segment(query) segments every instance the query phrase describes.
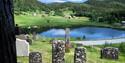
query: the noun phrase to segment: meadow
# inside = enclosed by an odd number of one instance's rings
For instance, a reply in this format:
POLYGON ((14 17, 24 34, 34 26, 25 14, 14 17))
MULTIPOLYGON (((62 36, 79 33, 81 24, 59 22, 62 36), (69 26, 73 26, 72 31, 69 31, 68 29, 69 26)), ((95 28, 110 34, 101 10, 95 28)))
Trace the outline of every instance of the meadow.
POLYGON ((113 27, 111 25, 104 23, 102 23, 90 21, 88 17, 80 17, 70 18, 70 19, 65 17, 59 16, 43 16, 45 17, 41 16, 34 16, 28 15, 30 16, 26 15, 15 15, 15 23, 18 24, 20 25, 18 26, 24 27, 33 26, 48 27, 60 27, 58 28, 72 27, 70 28, 74 27, 89 26, 100 26, 109 27, 113 27))

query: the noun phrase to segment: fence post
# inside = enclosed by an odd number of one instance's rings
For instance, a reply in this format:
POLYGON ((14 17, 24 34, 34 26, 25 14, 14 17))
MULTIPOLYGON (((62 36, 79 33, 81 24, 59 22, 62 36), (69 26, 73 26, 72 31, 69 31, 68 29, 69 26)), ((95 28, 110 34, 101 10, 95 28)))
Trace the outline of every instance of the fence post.
POLYGON ((82 47, 77 47, 76 49, 75 47, 74 59, 74 63, 86 63, 86 52, 85 51, 86 49, 82 47))
POLYGON ((42 63, 42 58, 41 53, 37 52, 31 52, 29 55, 29 63, 42 63))
POLYGON ((65 42, 61 40, 54 40, 52 44, 52 63, 64 63, 65 59, 64 61, 65 49, 65 42))

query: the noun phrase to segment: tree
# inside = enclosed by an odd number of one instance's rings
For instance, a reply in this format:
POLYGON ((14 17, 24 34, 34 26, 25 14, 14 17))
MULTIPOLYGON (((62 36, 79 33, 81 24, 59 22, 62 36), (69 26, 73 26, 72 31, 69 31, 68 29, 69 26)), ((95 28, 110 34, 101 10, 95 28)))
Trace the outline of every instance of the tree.
POLYGON ((13 0, 0 0, 0 8, 1 6, 0 11, 0 37, 1 35, 0 42, 0 63, 17 63, 16 60, 16 53, 15 38, 15 33, 14 29, 15 31, 14 22, 14 17, 13 13, 14 15, 13 8, 13 0))

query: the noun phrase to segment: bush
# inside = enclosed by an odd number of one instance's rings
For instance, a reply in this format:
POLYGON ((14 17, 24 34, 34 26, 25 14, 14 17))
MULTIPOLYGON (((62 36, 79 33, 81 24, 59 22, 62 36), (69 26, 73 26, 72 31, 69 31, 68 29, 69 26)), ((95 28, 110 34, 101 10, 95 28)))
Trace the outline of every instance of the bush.
POLYGON ((125 52, 125 43, 121 43, 119 46, 120 53, 121 52, 125 52))
POLYGON ((57 16, 64 16, 63 12, 59 10, 56 10, 54 15, 57 16))
POLYGON ((111 43, 105 42, 104 47, 104 48, 107 47, 111 47, 113 45, 111 43))

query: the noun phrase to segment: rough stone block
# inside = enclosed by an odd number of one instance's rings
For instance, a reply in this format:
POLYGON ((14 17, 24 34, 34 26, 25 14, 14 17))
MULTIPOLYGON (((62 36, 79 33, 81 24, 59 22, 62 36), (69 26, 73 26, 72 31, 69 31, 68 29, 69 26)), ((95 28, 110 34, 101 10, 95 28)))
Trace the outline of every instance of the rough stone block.
POLYGON ((74 63, 86 63, 86 52, 85 51, 86 49, 82 47, 78 47, 76 48, 75 48, 74 61, 74 63))
POLYGON ((42 63, 42 58, 41 53, 37 52, 31 52, 29 55, 29 63, 42 63))
POLYGON ((65 51, 65 42, 61 40, 54 40, 52 44, 52 63, 64 63, 64 59, 65 51))
POLYGON ((119 51, 118 48, 108 47, 107 48, 103 48, 101 51, 101 57, 99 58, 103 59, 101 58, 112 59, 118 59, 119 55, 119 51))

